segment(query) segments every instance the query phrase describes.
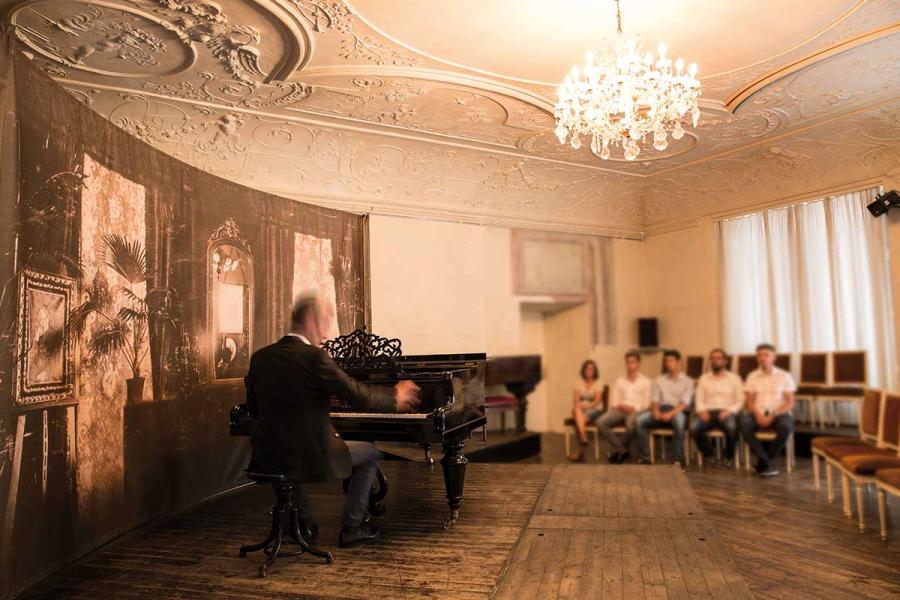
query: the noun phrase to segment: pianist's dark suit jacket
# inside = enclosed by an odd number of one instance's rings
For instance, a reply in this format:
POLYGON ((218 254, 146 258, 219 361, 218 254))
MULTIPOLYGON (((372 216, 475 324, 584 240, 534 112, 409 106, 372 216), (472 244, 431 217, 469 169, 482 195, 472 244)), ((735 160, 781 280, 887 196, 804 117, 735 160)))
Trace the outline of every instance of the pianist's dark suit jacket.
POLYGON ((297 482, 313 482, 343 479, 350 475, 351 468, 348 448, 335 431, 329 419, 330 397, 336 397, 373 412, 392 412, 395 408, 393 389, 360 384, 343 372, 323 349, 309 345, 295 336, 285 336, 277 342, 255 352, 251 358, 248 381, 248 406, 258 419, 252 441, 252 456, 248 470, 253 472, 290 474, 297 482))

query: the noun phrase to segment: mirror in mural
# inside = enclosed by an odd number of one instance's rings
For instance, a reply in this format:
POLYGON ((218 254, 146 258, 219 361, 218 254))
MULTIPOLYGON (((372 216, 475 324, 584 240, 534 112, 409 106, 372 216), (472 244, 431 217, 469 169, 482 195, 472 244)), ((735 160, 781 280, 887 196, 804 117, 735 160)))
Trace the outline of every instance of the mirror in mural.
POLYGON ((211 352, 210 357, 210 380, 216 382, 243 379, 249 366, 252 329, 251 321, 252 315, 253 273, 251 252, 248 244, 234 221, 229 219, 211 235, 208 252, 209 290, 209 324, 211 352))
POLYGON ((73 376, 71 352, 67 334, 69 305, 71 300, 74 281, 69 278, 26 270, 20 275, 19 292, 18 341, 18 372, 16 403, 21 406, 39 404, 43 406, 50 402, 57 403, 71 401, 73 396, 73 376))

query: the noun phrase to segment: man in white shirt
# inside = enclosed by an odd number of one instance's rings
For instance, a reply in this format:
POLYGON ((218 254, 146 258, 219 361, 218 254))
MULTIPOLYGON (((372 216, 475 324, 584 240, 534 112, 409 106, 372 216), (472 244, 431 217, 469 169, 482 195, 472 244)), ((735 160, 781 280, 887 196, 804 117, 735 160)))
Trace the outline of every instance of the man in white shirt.
POLYGON ((687 414, 691 404, 694 390, 694 381, 681 370, 681 354, 676 350, 666 350, 663 356, 665 373, 657 377, 653 386, 651 410, 642 414, 637 420, 636 426, 642 463, 650 463, 649 444, 650 430, 656 428, 671 428, 673 433, 673 459, 676 464, 683 465, 684 457, 684 436, 687 414))
POLYGON ((791 374, 775 366, 776 349, 772 344, 760 344, 757 348, 758 369, 748 375, 745 386, 746 402, 746 411, 741 420, 741 429, 745 440, 750 446, 757 459, 756 471, 761 476, 773 476, 779 473, 772 465, 772 461, 781 451, 795 428, 791 412, 795 402, 796 385, 791 374), (768 451, 757 438, 757 432, 764 429, 776 431, 776 437, 768 451))
POLYGON ((619 464, 628 460, 627 446, 633 436, 637 419, 651 407, 652 381, 640 372, 641 357, 635 352, 630 352, 625 355, 626 374, 615 381, 610 396, 609 410, 596 421, 599 434, 607 440, 613 452, 609 459, 612 464, 619 464), (626 427, 625 439, 620 439, 611 429, 624 423, 626 427))
POLYGON ((713 457, 713 449, 706 434, 711 430, 716 428, 725 434, 725 461, 728 466, 734 454, 737 436, 737 418, 744 405, 744 388, 740 376, 726 369, 728 357, 722 349, 716 348, 709 353, 709 360, 711 371, 702 375, 698 382, 694 405, 695 419, 692 426, 692 435, 698 448, 705 458, 713 457))

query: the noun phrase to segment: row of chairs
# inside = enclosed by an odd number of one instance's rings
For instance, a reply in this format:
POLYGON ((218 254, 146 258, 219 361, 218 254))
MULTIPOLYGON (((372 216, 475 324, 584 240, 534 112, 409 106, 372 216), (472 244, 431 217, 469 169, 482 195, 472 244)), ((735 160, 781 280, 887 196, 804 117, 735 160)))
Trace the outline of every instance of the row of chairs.
POLYGON ((865 389, 863 397, 858 437, 838 436, 820 436, 812 439, 814 486, 820 490, 820 459, 825 461, 827 496, 829 502, 834 503, 833 475, 832 468, 837 469, 841 477, 842 513, 848 518, 852 518, 851 497, 851 483, 854 488, 859 529, 865 531, 864 496, 867 488, 874 485, 877 490, 881 537, 887 540, 887 495, 900 496, 900 393, 887 393, 873 389, 865 389))
MULTIPOLYGON (((674 435, 672 428, 661 427, 650 429, 649 448, 651 463, 656 462, 656 444, 657 438, 662 438, 660 446, 661 458, 665 461, 665 438, 671 439, 674 435)), ((696 459, 698 466, 703 467, 703 456, 696 447, 690 435, 690 422, 686 428, 684 444, 685 454, 685 465, 690 466, 692 457, 696 459)), ((733 459, 735 469, 739 470, 742 465, 747 469, 751 468, 750 451, 749 445, 739 439, 735 449, 735 455, 733 459)), ((793 433, 786 444, 786 468, 789 473, 795 468, 796 463, 794 438, 793 433)), ((599 432, 596 426, 590 425, 586 427, 586 433, 593 438, 595 460, 600 461, 600 443, 599 432)), ((565 420, 565 446, 566 454, 571 453, 574 421, 571 417, 565 420)), ((718 451, 721 453, 725 438, 724 433, 718 430, 708 432, 709 437, 714 440, 718 451)), ((763 431, 757 433, 758 440, 771 441, 775 439, 775 431, 763 431)), ((601 401, 604 411, 608 409, 609 386, 605 385, 602 392, 601 401)), ((612 429, 617 435, 624 435, 627 431, 623 425, 612 429)))
MULTIPOLYGON (((865 351, 836 351, 832 352, 802 352, 796 355, 798 367, 797 416, 817 427, 840 426, 840 413, 836 407, 842 403, 850 403, 854 406, 858 406, 868 382, 867 375, 867 360, 865 351)), ((728 358, 727 368, 739 374, 744 381, 757 366, 756 354, 739 354, 728 358)), ((685 358, 685 372, 696 380, 703 374, 706 360, 702 355, 690 355, 685 358)), ((779 353, 776 357, 776 365, 786 371, 793 372, 795 354, 779 353)))

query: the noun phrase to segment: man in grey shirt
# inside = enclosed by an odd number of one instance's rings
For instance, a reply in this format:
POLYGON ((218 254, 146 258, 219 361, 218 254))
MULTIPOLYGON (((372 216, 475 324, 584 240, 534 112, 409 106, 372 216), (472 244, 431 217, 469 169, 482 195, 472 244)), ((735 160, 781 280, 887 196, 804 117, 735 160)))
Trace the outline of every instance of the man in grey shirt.
POLYGON ((649 444, 650 430, 656 428, 671 428, 673 432, 673 457, 675 464, 684 465, 684 437, 688 411, 691 404, 694 388, 694 381, 681 370, 681 354, 676 350, 667 350, 663 356, 665 373, 657 377, 654 383, 653 396, 651 410, 638 418, 636 426, 642 463, 650 463, 649 444))

